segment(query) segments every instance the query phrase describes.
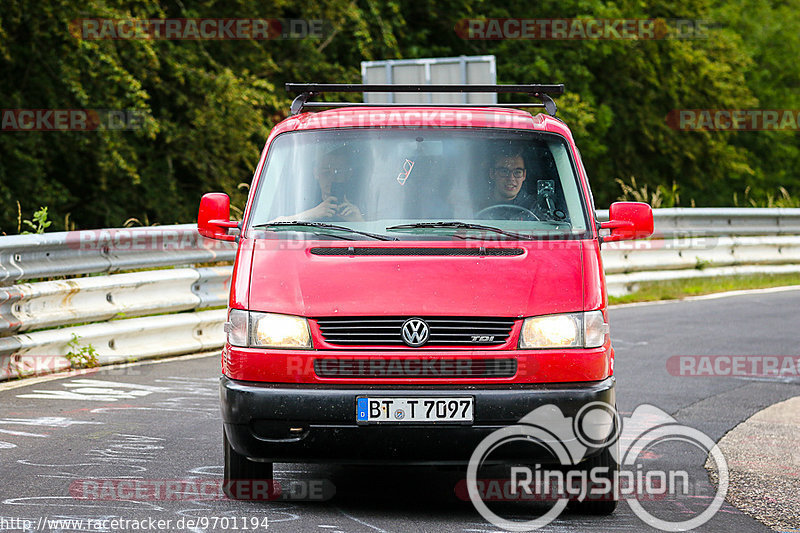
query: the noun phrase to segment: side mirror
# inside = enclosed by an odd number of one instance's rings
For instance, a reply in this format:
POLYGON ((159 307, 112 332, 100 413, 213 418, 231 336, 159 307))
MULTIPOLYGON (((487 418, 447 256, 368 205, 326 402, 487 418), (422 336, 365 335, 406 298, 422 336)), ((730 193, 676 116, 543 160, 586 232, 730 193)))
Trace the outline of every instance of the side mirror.
POLYGON ((238 226, 237 222, 230 221, 230 199, 228 195, 223 193, 206 193, 201 200, 198 215, 198 232, 203 236, 209 238, 226 241, 234 241, 236 236, 227 234, 229 228, 234 228, 238 226))
POLYGON ((653 234, 654 224, 652 209, 649 204, 637 202, 618 202, 611 204, 609 211, 609 221, 601 223, 601 229, 610 229, 611 234, 602 238, 603 242, 637 239, 646 238, 653 234))

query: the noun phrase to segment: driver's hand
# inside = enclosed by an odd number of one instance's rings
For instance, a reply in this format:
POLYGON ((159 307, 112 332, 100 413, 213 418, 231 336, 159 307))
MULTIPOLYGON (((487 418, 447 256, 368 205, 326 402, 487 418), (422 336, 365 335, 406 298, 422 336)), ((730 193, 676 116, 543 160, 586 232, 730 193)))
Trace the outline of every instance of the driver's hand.
POLYGON ((346 199, 338 205, 338 213, 341 218, 346 221, 363 221, 363 217, 358 207, 351 203, 346 199))
POLYGON ((330 196, 308 212, 309 216, 312 220, 329 220, 335 217, 339 208, 337 198, 330 196))

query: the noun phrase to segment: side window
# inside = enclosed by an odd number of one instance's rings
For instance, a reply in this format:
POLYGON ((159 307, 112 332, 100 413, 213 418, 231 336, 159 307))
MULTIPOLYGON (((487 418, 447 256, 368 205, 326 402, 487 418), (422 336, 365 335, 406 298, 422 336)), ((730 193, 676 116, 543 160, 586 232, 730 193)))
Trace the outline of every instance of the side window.
POLYGON ((594 220, 597 221, 597 208, 593 197, 593 193, 591 187, 591 183, 588 176, 588 173, 582 161, 582 156, 578 147, 576 145, 575 149, 577 154, 577 163, 580 168, 583 172, 586 177, 586 184, 589 196, 589 200, 590 204, 589 208, 591 209, 594 220))

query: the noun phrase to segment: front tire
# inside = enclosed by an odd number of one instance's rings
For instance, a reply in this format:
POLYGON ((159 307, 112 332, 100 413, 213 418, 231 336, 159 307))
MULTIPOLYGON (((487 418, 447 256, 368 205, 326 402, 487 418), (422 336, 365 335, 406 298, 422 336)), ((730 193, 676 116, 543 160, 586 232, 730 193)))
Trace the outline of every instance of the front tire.
POLYGON ((272 499, 276 493, 273 478, 273 463, 252 461, 235 451, 228 441, 227 434, 223 431, 224 464, 223 479, 223 490, 228 498, 239 500, 263 500, 272 499))
POLYGON ((602 452, 581 463, 580 468, 587 473, 586 479, 591 479, 587 476, 593 469, 604 468, 606 473, 596 475, 594 477, 608 482, 611 489, 611 493, 596 495, 587 494, 583 501, 571 500, 567 508, 581 514, 598 515, 611 515, 617 507, 619 490, 618 484, 619 476, 619 466, 611 449, 615 447, 618 452, 619 442, 615 443, 602 449, 602 452))

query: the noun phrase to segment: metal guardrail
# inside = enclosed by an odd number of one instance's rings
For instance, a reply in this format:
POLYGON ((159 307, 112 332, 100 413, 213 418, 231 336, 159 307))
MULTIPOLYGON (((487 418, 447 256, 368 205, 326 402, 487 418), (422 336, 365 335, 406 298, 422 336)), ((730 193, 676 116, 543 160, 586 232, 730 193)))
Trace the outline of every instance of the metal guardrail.
POLYGON ((19 235, 0 238, 0 285, 22 280, 96 273, 111 273, 119 271, 234 260, 236 249, 232 243, 207 239, 200 236, 193 224, 181 225, 85 230, 35 235, 19 235))
POLYGON ((68 328, 50 329, 0 338, 0 381, 24 375, 52 372, 71 367, 64 354, 76 348, 69 346, 74 334, 78 336, 80 346, 91 346, 96 350, 98 362, 103 365, 136 360, 194 353, 220 348, 224 340, 223 326, 227 312, 225 308, 191 313, 152 316, 91 324, 68 328))
POLYGON ((182 225, 92 230, 6 237, 0 238, 0 380, 68 368, 70 364, 65 355, 93 347, 100 365, 136 359, 177 355, 220 348, 224 337, 222 329, 226 313, 222 308, 227 303, 231 266, 194 267, 198 264, 211 264, 234 261, 236 244, 202 238, 192 224, 182 225), (115 273, 123 270, 135 270, 127 273, 115 273))
POLYGON ((800 265, 792 264, 790 265, 750 265, 706 268, 702 269, 651 271, 606 275, 606 281, 607 291, 610 296, 623 296, 635 291, 643 284, 647 283, 704 278, 710 278, 724 276, 738 276, 762 274, 795 274, 800 273, 800 265))
MULTIPOLYGON (((608 295, 621 296, 636 291, 643 283, 675 280, 738 275, 800 273, 800 209, 792 208, 671 208, 654 210, 655 230, 653 238, 647 240, 606 243, 602 251, 608 295)), ((599 220, 608 220, 608 211, 597 211, 599 220)))
POLYGON ((738 237, 721 236, 717 237, 698 237, 685 239, 626 241, 620 241, 604 244, 602 249, 605 274, 651 271, 702 269, 711 266, 720 266, 800 263, 800 236, 788 236, 738 237))
POLYGON ((0 288, 0 334, 26 331, 73 324, 108 320, 121 317, 131 317, 226 306, 232 267, 206 267, 149 271, 14 285, 0 288))
MULTIPOLYGON (((190 353, 221 348, 224 340, 225 309, 212 309, 227 304, 231 267, 198 265, 233 261, 236 244, 205 239, 198 234, 194 224, 124 229, 107 229, 0 238, 0 381, 22 375, 59 370, 70 366, 64 354, 92 345, 101 364, 190 353), (122 270, 144 270, 139 272, 115 273, 122 270), (68 277, 64 279, 34 281, 55 277, 68 277), (185 267, 155 270, 161 267, 185 267)), ((642 241, 605 243, 602 252, 609 295, 624 295, 645 282, 725 275, 800 272, 800 209, 702 209, 654 209, 656 231, 654 238, 642 241)), ((600 219, 607 219, 608 211, 597 211, 600 219)))
MULTIPOLYGON (((661 238, 684 237, 698 237, 704 235, 724 235, 735 236, 758 235, 800 235, 800 209, 796 208, 665 208, 653 210, 655 222, 656 237, 661 238)), ((599 220, 608 220, 608 210, 597 210, 599 220)))

